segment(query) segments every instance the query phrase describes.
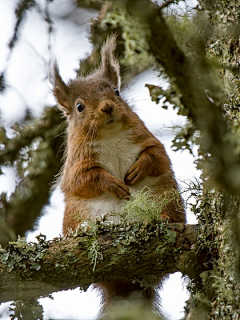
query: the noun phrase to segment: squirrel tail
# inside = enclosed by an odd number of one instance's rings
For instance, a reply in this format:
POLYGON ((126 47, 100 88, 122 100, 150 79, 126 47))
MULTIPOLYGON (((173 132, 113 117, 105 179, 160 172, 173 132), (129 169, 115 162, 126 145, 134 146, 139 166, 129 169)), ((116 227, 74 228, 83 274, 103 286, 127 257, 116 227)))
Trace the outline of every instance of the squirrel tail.
POLYGON ((156 310, 160 308, 160 298, 157 293, 157 291, 152 287, 143 288, 139 283, 134 283, 130 280, 114 280, 116 281, 102 282, 94 284, 94 288, 98 290, 102 294, 101 305, 101 314, 105 313, 111 303, 120 300, 126 299, 141 300, 149 304, 152 304, 152 308, 156 310))

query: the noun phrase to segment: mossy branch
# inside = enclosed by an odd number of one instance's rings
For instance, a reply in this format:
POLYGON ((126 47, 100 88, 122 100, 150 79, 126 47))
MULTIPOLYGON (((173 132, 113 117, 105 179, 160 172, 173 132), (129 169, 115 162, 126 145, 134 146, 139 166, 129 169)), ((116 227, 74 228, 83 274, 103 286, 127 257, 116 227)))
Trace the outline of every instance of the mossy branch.
POLYGON ((19 160, 21 157, 21 152, 23 148, 30 147, 36 138, 42 138, 43 140, 47 140, 51 139, 61 133, 62 128, 59 126, 62 122, 61 116, 59 110, 55 107, 46 107, 41 119, 32 119, 26 123, 22 128, 16 123, 13 128, 15 131, 15 136, 11 138, 7 138, 6 131, 2 125, 0 128, 0 139, 3 146, 0 150, 0 165, 13 165, 15 161, 19 160))
POLYGON ((0 251, 0 302, 21 299, 27 299, 47 295, 55 291, 64 290, 77 287, 88 288, 90 284, 101 281, 109 281, 119 279, 130 279, 138 281, 145 286, 149 286, 164 274, 180 271, 192 278, 198 277, 201 272, 207 268, 206 253, 198 250, 197 243, 197 225, 192 225, 159 223, 150 223, 130 225, 126 224, 113 225, 108 222, 98 222, 93 228, 89 227, 66 239, 57 238, 52 241, 46 241, 44 236, 38 236, 38 243, 27 243, 22 239, 15 243, 10 244, 7 248, 0 251))
MULTIPOLYGON (((23 177, 13 193, 8 200, 5 194, 0 195, 1 208, 0 209, 0 218, 2 222, 0 228, 0 244, 5 245, 10 240, 16 240, 18 235, 24 236, 25 232, 33 229, 37 218, 41 215, 41 211, 44 205, 48 203, 50 185, 55 175, 59 172, 61 165, 63 136, 61 136, 64 126, 60 126, 61 120, 59 111, 54 107, 46 109, 41 119, 31 121, 22 128, 18 128, 18 134, 11 139, 6 137, 3 140, 4 149, 0 151, 0 166, 3 164, 16 164, 18 171, 23 177), (40 184, 43 188, 38 188, 40 184)), ((0 129, 0 136, 4 134, 4 129, 0 129)))

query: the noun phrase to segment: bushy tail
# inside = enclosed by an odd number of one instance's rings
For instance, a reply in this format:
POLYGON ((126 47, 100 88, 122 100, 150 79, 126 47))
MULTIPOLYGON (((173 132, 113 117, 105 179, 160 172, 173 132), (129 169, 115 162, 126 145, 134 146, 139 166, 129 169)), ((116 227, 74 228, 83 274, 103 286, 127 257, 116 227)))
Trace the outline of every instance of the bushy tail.
POLYGON ((143 287, 138 283, 133 282, 130 280, 114 280, 116 281, 102 282, 94 284, 94 288, 98 290, 101 294, 102 299, 101 300, 101 307, 100 314, 103 314, 107 312, 108 308, 112 303, 116 303, 120 300, 124 300, 124 299, 128 300, 141 301, 150 306, 160 315, 160 298, 156 290, 152 287, 146 287, 148 288, 143 287))

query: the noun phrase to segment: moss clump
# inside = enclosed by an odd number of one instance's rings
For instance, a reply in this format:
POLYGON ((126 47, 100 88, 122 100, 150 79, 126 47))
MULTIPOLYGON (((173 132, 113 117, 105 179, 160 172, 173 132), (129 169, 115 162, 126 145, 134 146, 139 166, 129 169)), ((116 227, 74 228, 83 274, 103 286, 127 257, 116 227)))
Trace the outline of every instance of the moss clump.
POLYGON ((152 194, 151 190, 146 187, 132 195, 131 196, 130 201, 125 201, 121 210, 119 214, 120 218, 123 222, 137 223, 148 222, 150 223, 156 220, 162 220, 160 215, 164 210, 168 204, 181 198, 180 197, 179 192, 175 189, 172 188, 163 192, 162 194, 157 196, 152 194))
POLYGON ((161 214, 171 202, 181 200, 180 195, 178 190, 171 188, 165 191, 160 195, 153 195, 151 191, 147 186, 135 193, 130 196, 130 200, 124 200, 120 212, 115 213, 111 212, 103 214, 102 216, 98 216, 95 218, 90 217, 83 222, 84 223, 79 223, 78 229, 76 231, 70 230, 68 234, 72 236, 77 236, 81 232, 86 233, 95 237, 99 227, 107 230, 108 229, 120 224, 124 226, 144 224, 145 223, 150 223, 157 221, 167 222, 167 219, 163 220, 161 214))

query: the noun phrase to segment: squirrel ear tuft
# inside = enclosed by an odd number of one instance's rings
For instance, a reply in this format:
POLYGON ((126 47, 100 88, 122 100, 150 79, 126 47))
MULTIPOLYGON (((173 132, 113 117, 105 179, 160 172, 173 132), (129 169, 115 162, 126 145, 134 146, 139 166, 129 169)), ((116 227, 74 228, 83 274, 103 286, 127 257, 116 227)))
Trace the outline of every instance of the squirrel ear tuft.
POLYGON ((69 99, 69 89, 62 79, 59 73, 59 69, 57 63, 55 62, 53 66, 53 68, 50 74, 49 79, 51 83, 53 86, 53 92, 55 97, 60 105, 58 106, 59 108, 64 114, 66 116, 70 114, 70 109, 71 107, 69 99))
POLYGON ((120 89, 121 82, 120 73, 120 68, 118 60, 114 57, 113 53, 115 49, 116 45, 116 36, 112 36, 108 37, 108 38, 102 47, 101 52, 101 60, 102 58, 101 68, 104 76, 112 82, 116 87, 120 89))

